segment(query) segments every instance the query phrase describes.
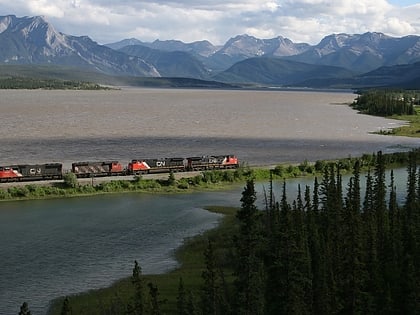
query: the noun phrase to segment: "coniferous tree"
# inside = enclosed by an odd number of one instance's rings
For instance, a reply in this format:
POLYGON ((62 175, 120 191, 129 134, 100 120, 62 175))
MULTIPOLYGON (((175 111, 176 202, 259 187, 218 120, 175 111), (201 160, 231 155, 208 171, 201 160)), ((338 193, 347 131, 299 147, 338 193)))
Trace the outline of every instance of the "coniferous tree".
POLYGON ((279 204, 274 202, 274 197, 270 199, 273 201, 268 206, 268 212, 271 213, 269 227, 267 230, 267 244, 265 258, 265 267, 267 276, 266 281, 266 291, 265 300, 266 302, 265 307, 266 307, 265 314, 278 314, 278 306, 280 290, 277 289, 281 286, 279 285, 280 262, 279 264, 281 246, 280 241, 279 216, 279 204))
POLYGON ((304 202, 304 206, 303 208, 305 212, 312 210, 311 194, 310 187, 309 185, 306 185, 305 189, 304 202))
MULTIPOLYGON (((398 206, 396 190, 394 174, 394 170, 391 170, 390 175, 390 182, 389 186, 390 190, 389 195, 389 206, 388 204, 389 214, 390 230, 393 230, 394 220, 396 220, 396 216, 398 213, 398 206)), ((396 221, 395 224, 399 224, 396 221)))
POLYGON ((341 183, 341 178, 339 164, 330 163, 325 169, 323 179, 320 185, 320 193, 322 204, 320 211, 320 229, 323 239, 326 276, 328 304, 328 313, 335 312, 340 312, 342 305, 340 298, 339 289, 341 272, 339 268, 341 267, 340 263, 341 245, 342 238, 341 231, 341 220, 343 205, 342 206, 341 183))
POLYGON ((292 266, 292 257, 295 246, 291 230, 292 224, 292 207, 287 203, 286 185, 284 181, 283 186, 280 208, 279 229, 278 243, 279 251, 276 263, 278 265, 276 273, 276 282, 282 290, 278 290, 277 295, 277 300, 272 302, 272 310, 275 311, 268 314, 288 314, 293 313, 294 291, 291 290, 292 286, 291 284, 292 266))
POLYGON ((188 315, 187 302, 187 294, 182 277, 180 277, 179 282, 178 288, 177 303, 177 314, 180 315, 188 315))
POLYGON ((20 308, 20 310, 19 315, 31 315, 31 311, 29 309, 28 303, 26 302, 24 302, 20 308))
POLYGON ((292 218, 291 234, 294 239, 295 244, 291 259, 292 275, 291 273, 292 281, 292 287, 293 302, 291 310, 296 314, 311 314, 312 306, 311 300, 312 296, 312 283, 311 260, 309 250, 307 228, 305 221, 304 205, 302 199, 300 185, 298 187, 298 193, 296 207, 293 207, 292 218))
POLYGON ((373 211, 373 179, 370 170, 368 170, 366 177, 366 182, 365 195, 363 203, 363 211, 364 221, 365 221, 372 215, 373 211))
MULTIPOLYGON (((281 202, 278 206, 280 211, 279 216, 278 231, 276 235, 276 239, 275 256, 273 256, 268 271, 267 303, 266 314, 309 314, 312 306, 312 285, 311 264, 309 256, 309 250, 302 201, 295 201, 292 208, 287 202, 286 189, 286 185, 284 181, 281 202)), ((273 248, 270 248, 270 253, 273 253, 273 248)), ((298 200, 301 199, 298 192, 298 200)))
POLYGON ((268 238, 268 243, 272 240, 277 230, 278 219, 279 219, 278 213, 278 209, 276 205, 273 189, 273 183, 272 172, 270 172, 270 177, 268 197, 266 195, 265 198, 266 214, 266 218, 265 222, 266 228, 265 232, 268 238))
POLYGON ((402 211, 401 220, 402 218, 402 244, 403 249, 401 267, 401 295, 400 308, 407 314, 413 314, 420 309, 420 262, 418 261, 420 258, 419 250, 420 252, 419 238, 420 229, 419 220, 420 204, 417 195, 417 165, 415 153, 410 151, 409 158, 408 169, 407 192, 406 201, 402 211))
POLYGON ((363 260, 361 210, 360 185, 360 162, 356 161, 353 168, 353 176, 349 181, 347 195, 345 202, 345 209, 343 213, 343 222, 342 227, 343 239, 341 261, 341 274, 340 293, 342 296, 344 314, 361 314, 363 309, 363 277, 364 271, 363 260))
POLYGON ((366 185, 362 216, 363 226, 362 232, 363 244, 363 262, 366 272, 366 276, 363 280, 363 290, 365 293, 363 299, 363 307, 364 313, 369 314, 376 313, 376 307, 375 294, 376 290, 378 273, 377 250, 377 243, 376 239, 377 235, 376 230, 377 225, 376 224, 374 208, 373 185, 373 178, 369 170, 366 177, 366 185))
POLYGON ((156 285, 150 282, 148 284, 149 289, 150 303, 150 315, 160 315, 161 313, 160 308, 162 301, 159 300, 159 291, 156 285))
POLYGON ((375 298, 376 300, 377 309, 380 313, 389 311, 391 303, 389 299, 387 272, 390 262, 390 249, 388 212, 386 200, 385 164, 385 160, 381 151, 379 151, 376 156, 373 191, 374 205, 373 203, 376 226, 377 266, 377 273, 375 298))
POLYGON ((192 292, 188 292, 187 299, 187 314, 190 315, 196 315, 200 314, 199 309, 196 304, 196 300, 192 292))
POLYGON ((241 198, 241 207, 236 216, 239 222, 239 231, 235 238, 235 247, 237 255, 236 259, 235 274, 236 278, 235 285, 237 292, 237 314, 254 315, 262 314, 264 309, 264 293, 261 289, 265 282, 263 270, 263 263, 260 251, 262 246, 260 217, 261 215, 255 204, 256 196, 254 182, 251 178, 247 182, 241 198))
POLYGON ((204 314, 212 315, 221 314, 221 306, 220 287, 217 270, 216 262, 214 254, 213 245, 212 241, 209 238, 208 245, 204 253, 205 259, 206 270, 202 272, 202 276, 204 283, 202 290, 202 309, 204 314))
POLYGON ((69 301, 68 297, 65 297, 61 310, 61 315, 68 315, 72 314, 72 310, 70 305, 70 301, 69 301))
POLYGON ((308 250, 310 255, 311 261, 312 286, 311 309, 313 314, 326 314, 328 309, 327 292, 326 275, 323 240, 320 234, 319 228, 320 219, 319 215, 318 194, 318 183, 316 177, 314 181, 313 200, 312 207, 308 208, 306 212, 306 222, 308 237, 308 250))
POLYGON ((390 182, 389 189, 390 187, 389 202, 389 222, 390 244, 390 263, 388 272, 388 276, 390 289, 390 293, 392 297, 391 313, 397 314, 400 308, 398 304, 402 299, 401 296, 401 267, 400 260, 403 256, 402 245, 402 239, 400 207, 397 202, 396 190, 393 169, 390 174, 390 182))
POLYGON ((319 210, 319 185, 317 177, 315 177, 314 181, 313 194, 312 201, 313 211, 318 212, 319 210))
POLYGON ((112 299, 108 308, 108 313, 111 314, 131 314, 127 310, 128 305, 127 304, 118 292, 116 292, 114 297, 112 299))
POLYGON ((135 261, 135 266, 134 266, 131 280, 134 287, 135 292, 134 295, 134 304, 133 308, 134 314, 138 315, 142 315, 145 314, 145 305, 143 288, 144 286, 142 276, 141 268, 138 263, 139 262, 135 261))

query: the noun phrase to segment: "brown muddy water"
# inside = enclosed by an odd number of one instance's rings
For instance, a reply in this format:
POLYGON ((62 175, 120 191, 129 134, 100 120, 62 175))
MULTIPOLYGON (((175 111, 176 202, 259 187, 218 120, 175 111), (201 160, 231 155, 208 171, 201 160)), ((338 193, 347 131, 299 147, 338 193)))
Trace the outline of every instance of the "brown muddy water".
MULTIPOLYGON (((418 147, 420 140, 373 135, 368 132, 394 127, 401 122, 357 114, 344 104, 353 101, 355 95, 350 93, 287 91, 172 90, 166 89, 123 89, 108 91, 52 91, 0 90, 0 164, 62 162, 66 164, 82 160, 104 160, 115 159, 125 163, 134 158, 188 156, 206 154, 236 154, 241 160, 253 165, 269 165, 281 162, 297 162, 383 151, 388 152, 418 147)), ((78 198, 0 203, 0 247, 2 255, 0 262, 0 314, 17 314, 22 303, 27 301, 33 314, 46 314, 52 299, 106 286, 117 280, 130 275, 134 260, 139 260, 145 273, 163 273, 178 266, 173 253, 184 240, 216 225, 220 217, 203 209, 204 205, 222 205, 239 206, 240 186, 230 190, 187 194, 120 194, 78 198)), ((258 194, 262 197, 263 187, 257 186, 258 194)))
POLYGON ((375 117, 361 115, 345 105, 353 101, 356 96, 349 92, 279 91, 169 89, 142 89, 124 88, 120 90, 100 91, 0 90, 0 148, 0 164, 62 162, 68 167, 72 162, 88 160, 119 160, 124 164, 133 159, 142 158, 175 157, 221 154, 235 154, 243 161, 251 165, 268 165, 284 162, 314 161, 319 159, 352 156, 379 151, 390 152, 415 147, 420 144, 420 139, 374 135, 369 132, 390 128, 401 122, 375 117))

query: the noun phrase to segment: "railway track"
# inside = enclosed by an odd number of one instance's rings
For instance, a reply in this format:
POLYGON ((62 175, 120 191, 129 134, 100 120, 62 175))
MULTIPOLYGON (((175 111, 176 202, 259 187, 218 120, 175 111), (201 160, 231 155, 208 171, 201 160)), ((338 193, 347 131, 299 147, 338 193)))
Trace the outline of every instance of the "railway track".
MULTIPOLYGON (((112 176, 100 177, 82 178, 78 178, 79 184, 86 185, 97 185, 104 182, 123 180, 129 181, 134 180, 136 176, 129 175, 127 176, 112 176)), ((26 181, 8 182, 0 183, 0 188, 5 189, 12 187, 20 187, 28 185, 54 186, 52 185, 63 183, 63 180, 46 180, 44 181, 26 181)), ((156 173, 154 174, 147 174, 141 175, 142 179, 148 179, 161 180, 168 179, 169 175, 168 173, 156 173)), ((175 179, 194 177, 203 173, 200 171, 193 171, 191 172, 182 172, 174 173, 175 179)))

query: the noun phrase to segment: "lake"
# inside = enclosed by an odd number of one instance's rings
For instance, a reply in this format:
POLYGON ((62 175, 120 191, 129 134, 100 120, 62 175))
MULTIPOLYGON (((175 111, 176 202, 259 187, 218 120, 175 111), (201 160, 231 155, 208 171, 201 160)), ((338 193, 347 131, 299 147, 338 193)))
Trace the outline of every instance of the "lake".
POLYGON ((72 162, 87 160, 118 160, 125 164, 133 159, 163 157, 184 157, 201 155, 236 154, 242 161, 252 165, 269 165, 281 162, 298 162, 339 157, 354 156, 381 150, 386 153, 419 146, 420 139, 400 138, 370 134, 372 132, 396 126, 402 122, 359 114, 346 105, 354 100, 355 95, 351 93, 336 92, 227 90, 165 89, 123 89, 107 91, 90 91, 0 90, 1 123, 0 128, 0 165, 19 163, 63 162, 68 168, 72 162))
MULTIPOLYGON (((386 153, 419 147, 420 139, 416 139, 375 135, 371 132, 398 126, 398 121, 358 114, 345 105, 354 99, 355 94, 338 92, 290 91, 257 91, 158 89, 124 89, 108 91, 86 91, 0 90, 1 123, 0 128, 0 164, 62 162, 68 167, 73 162, 85 160, 120 160, 123 164, 135 158, 188 156, 220 154, 235 154, 242 161, 252 165, 271 165, 284 162, 298 162, 329 158, 355 156, 380 150, 386 153)), ((227 191, 174 195, 126 194, 70 199, 0 203, 0 314, 17 314, 22 303, 27 300, 33 315, 45 314, 50 300, 56 297, 105 286, 122 277, 130 275, 136 258, 146 273, 164 272, 177 266, 172 253, 185 239, 216 225, 220 217, 202 209, 208 205, 239 205, 241 186, 227 191)), ((297 183, 291 182, 290 186, 296 187, 297 183)))

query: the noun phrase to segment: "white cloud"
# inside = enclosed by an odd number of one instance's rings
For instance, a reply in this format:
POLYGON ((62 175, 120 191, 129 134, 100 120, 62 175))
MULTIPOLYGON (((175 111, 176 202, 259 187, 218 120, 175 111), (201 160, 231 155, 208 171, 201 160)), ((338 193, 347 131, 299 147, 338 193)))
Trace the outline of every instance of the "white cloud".
POLYGON ((64 15, 63 7, 61 6, 59 2, 53 2, 46 0, 37 0, 35 1, 29 1, 28 3, 28 7, 31 13, 33 13, 37 15, 41 15, 50 16, 58 18, 62 18, 64 15))
POLYGON ((260 38, 270 38, 280 36, 287 37, 296 42, 318 43, 323 37, 332 33, 362 33, 368 31, 383 32, 394 37, 420 33, 420 4, 408 7, 392 4, 385 0, 360 0, 356 2, 349 0, 218 0, 211 1, 197 0, 172 1, 168 0, 135 1, 117 0, 15 0, 12 4, 10 1, 0 0, 0 12, 19 16, 34 15, 43 15, 61 32, 73 35, 86 35, 101 43, 108 43, 131 37, 145 41, 177 39, 187 42, 206 39, 215 44, 222 44, 235 35, 247 33, 260 38))
POLYGON ((388 33, 393 34, 409 34, 414 33, 415 29, 411 24, 399 19, 395 17, 393 17, 386 21, 386 28, 388 33))

